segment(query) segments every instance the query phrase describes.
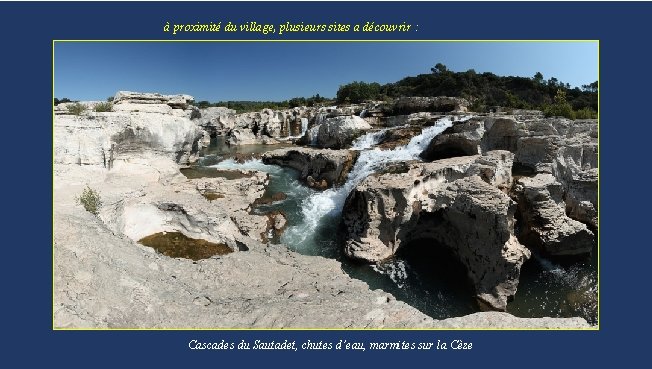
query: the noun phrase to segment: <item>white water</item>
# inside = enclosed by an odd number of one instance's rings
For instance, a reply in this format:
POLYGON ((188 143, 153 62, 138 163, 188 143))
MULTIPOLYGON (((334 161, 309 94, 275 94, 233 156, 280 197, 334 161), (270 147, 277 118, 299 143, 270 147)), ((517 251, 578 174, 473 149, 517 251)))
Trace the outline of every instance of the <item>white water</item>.
POLYGON ((390 150, 368 149, 379 142, 383 132, 377 132, 369 133, 354 141, 352 149, 361 151, 359 156, 344 185, 321 192, 317 192, 305 199, 302 205, 303 222, 286 230, 281 239, 284 243, 296 245, 302 243, 312 236, 319 225, 324 220, 336 221, 336 217, 340 214, 346 198, 353 188, 368 176, 388 163, 418 159, 418 155, 423 151, 433 138, 452 125, 451 117, 446 117, 437 121, 433 126, 425 128, 420 135, 413 137, 407 145, 390 150))
POLYGON ((544 273, 548 273, 559 283, 566 286, 573 287, 580 285, 581 279, 583 277, 578 274, 579 270, 571 268, 570 269, 566 269, 561 266, 556 264, 549 260, 542 257, 534 252, 533 258, 538 261, 544 272, 544 273))
POLYGON ((315 125, 315 126, 311 128, 311 140, 310 144, 311 146, 315 146, 317 145, 318 131, 319 125, 315 125))
POLYGON ((248 160, 242 163, 238 163, 233 159, 228 159, 216 164, 208 167, 226 170, 253 170, 276 174, 281 172, 283 168, 273 165, 268 165, 263 163, 260 159, 256 159, 248 160))
POLYGON ((371 133, 366 134, 360 137, 353 141, 351 150, 365 150, 369 149, 378 144, 383 137, 386 132, 392 128, 386 128, 381 130, 371 133))
POLYGON ((408 267, 407 263, 403 260, 399 259, 393 259, 391 261, 372 265, 372 269, 377 272, 389 276, 390 280, 399 288, 404 288, 408 280, 408 267))
POLYGON ((301 128, 302 126, 301 136, 303 136, 306 132, 308 128, 308 124, 309 122, 307 118, 301 118, 301 128))

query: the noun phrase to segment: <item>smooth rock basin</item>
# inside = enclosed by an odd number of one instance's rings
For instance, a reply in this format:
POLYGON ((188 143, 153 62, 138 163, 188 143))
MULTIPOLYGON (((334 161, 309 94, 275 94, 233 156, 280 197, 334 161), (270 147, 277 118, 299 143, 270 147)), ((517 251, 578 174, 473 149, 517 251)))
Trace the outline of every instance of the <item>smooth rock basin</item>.
POLYGON ((205 240, 190 238, 179 232, 160 232, 145 237, 138 241, 145 246, 151 247, 161 254, 174 258, 184 258, 191 259, 195 261, 209 258, 216 255, 225 255, 234 251, 224 244, 213 243, 205 240))

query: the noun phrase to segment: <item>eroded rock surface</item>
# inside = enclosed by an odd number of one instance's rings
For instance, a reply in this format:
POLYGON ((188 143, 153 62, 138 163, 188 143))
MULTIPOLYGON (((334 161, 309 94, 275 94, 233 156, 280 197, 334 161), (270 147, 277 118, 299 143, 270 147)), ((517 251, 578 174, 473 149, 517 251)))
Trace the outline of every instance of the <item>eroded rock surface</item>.
POLYGON ((432 319, 383 292, 369 290, 365 283, 352 279, 343 272, 338 262, 320 257, 303 256, 289 251, 284 246, 273 246, 266 248, 248 243, 250 250, 197 261, 170 258, 159 254, 151 249, 115 235, 90 214, 57 212, 55 216, 55 280, 54 327, 165 328, 206 328, 359 327, 421 327, 433 324, 432 319))
POLYGON ((407 145, 413 137, 418 135, 422 133, 422 128, 418 126, 405 126, 385 131, 385 132, 380 140, 380 142, 375 146, 381 149, 386 149, 391 150, 401 146, 407 145))
POLYGON ((320 148, 326 148, 337 149, 346 148, 351 142, 365 131, 371 129, 371 126, 363 119, 358 116, 339 116, 331 118, 327 118, 309 133, 310 138, 303 139, 320 148))
POLYGON ((415 113, 403 115, 395 115, 385 116, 378 119, 378 124, 382 126, 389 127, 395 127, 407 125, 412 126, 426 126, 431 125, 439 119, 443 117, 441 113, 424 112, 419 112, 415 113))
POLYGON ((429 161, 459 156, 482 154, 481 144, 481 140, 485 132, 484 121, 480 118, 472 118, 466 121, 456 122, 439 135, 435 137, 420 155, 424 160, 429 161))
POLYGON ((54 121, 54 163, 85 165, 98 165, 109 169, 118 161, 131 161, 148 153, 172 159, 181 164, 186 164, 196 160, 203 132, 185 114, 183 110, 173 109, 164 104, 167 109, 147 112, 119 111, 100 113, 89 111, 79 115, 56 115, 54 121), (181 111, 180 115, 173 113, 173 111, 181 111))
POLYGON ((586 225, 567 216, 564 202, 562 198, 563 192, 562 185, 550 174, 538 174, 534 177, 524 177, 517 180, 513 192, 517 197, 523 224, 521 238, 531 240, 532 245, 539 245, 547 254, 555 256, 585 254, 590 253, 595 243, 594 234, 588 229, 586 225))
POLYGON ((248 242, 251 251, 234 253, 194 262, 186 259, 174 259, 158 254, 154 250, 112 233, 100 220, 90 214, 56 201, 54 224, 54 327, 59 328, 417 328, 484 328, 587 328, 586 322, 580 318, 557 318, 523 319, 503 313, 478 313, 463 317, 436 321, 384 292, 369 289, 367 285, 346 275, 337 261, 320 257, 299 255, 279 245, 267 247, 248 242))
POLYGON ((149 93, 126 91, 118 91, 114 97, 113 102, 116 105, 136 104, 141 105, 153 105, 164 104, 173 108, 184 109, 188 108, 188 105, 194 101, 193 97, 187 94, 165 95, 157 93, 149 93))
POLYGON ((267 152, 263 154, 262 159, 265 164, 271 164, 289 167, 300 171, 300 179, 308 182, 313 181, 313 183, 326 181, 326 188, 336 185, 340 185, 345 182, 348 174, 352 168, 359 152, 347 150, 322 150, 297 147, 299 148, 286 148, 267 152))
POLYGON ((214 135, 226 135, 228 143, 232 145, 277 144, 283 139, 296 138, 302 134, 303 129, 307 127, 309 120, 314 119, 314 109, 305 107, 297 107, 292 109, 280 110, 264 109, 258 112, 251 112, 236 114, 233 110, 222 108, 209 108, 200 110, 201 118, 196 119, 199 124, 214 135))
POLYGON ((505 151, 493 151, 484 156, 474 156, 446 159, 431 163, 413 162, 403 171, 373 175, 362 181, 348 197, 343 210, 343 221, 347 234, 344 252, 354 258, 373 262, 382 260, 395 254, 401 246, 414 240, 431 239, 449 248, 466 268, 469 279, 475 289, 477 298, 490 309, 504 310, 508 299, 516 292, 521 265, 530 255, 529 251, 519 243, 514 234, 514 215, 517 205, 497 186, 508 187, 511 181, 511 163, 514 155, 505 151))
POLYGON ((226 134, 231 129, 235 128, 236 122, 236 111, 225 107, 210 107, 202 109, 198 109, 198 116, 194 119, 196 123, 213 136, 226 134))
POLYGON ((446 157, 479 154, 493 150, 507 150, 515 154, 514 164, 518 170, 529 174, 546 173, 552 174, 562 186, 562 195, 568 216, 597 229, 597 193, 598 173, 597 160, 598 156, 597 127, 597 120, 579 120, 573 121, 563 118, 544 118, 535 114, 521 114, 516 116, 476 117, 464 122, 454 122, 453 126, 435 138, 421 155, 426 160, 434 160, 446 157))

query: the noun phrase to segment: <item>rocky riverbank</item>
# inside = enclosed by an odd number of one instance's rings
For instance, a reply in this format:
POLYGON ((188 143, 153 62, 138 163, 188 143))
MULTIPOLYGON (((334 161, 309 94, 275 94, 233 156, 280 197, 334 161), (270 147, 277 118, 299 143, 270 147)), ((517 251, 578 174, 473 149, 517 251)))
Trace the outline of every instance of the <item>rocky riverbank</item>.
POLYGON ((528 247, 552 256, 589 254, 596 242, 594 230, 597 224, 597 122, 537 117, 521 120, 513 116, 479 117, 457 122, 433 139, 420 156, 432 163, 414 162, 386 173, 380 172, 369 176, 352 191, 344 207, 343 217, 347 232, 345 250, 349 256, 373 262, 388 258, 398 252, 401 245, 420 238, 432 240, 450 249, 465 266, 482 307, 494 310, 504 310, 517 289, 520 267, 530 254, 528 247), (512 173, 519 174, 514 183, 512 173))
MULTIPOLYGON (((270 175, 255 169, 190 178, 181 174, 180 169, 197 161, 201 148, 207 145, 211 136, 224 136, 231 145, 270 145, 270 151, 261 155, 264 163, 297 169, 302 182, 319 191, 345 187, 360 156, 360 148, 380 144, 379 150, 392 150, 405 144, 445 114, 463 114, 468 103, 455 98, 409 98, 390 103, 373 103, 343 107, 300 108, 240 114, 225 108, 196 109, 190 96, 119 92, 114 99, 113 111, 71 115, 64 104, 55 107, 54 134, 54 321, 56 327, 136 327, 159 328, 204 327, 498 327, 587 327, 582 318, 521 319, 505 313, 486 312, 439 321, 343 272, 340 262, 322 257, 301 255, 280 244, 269 243, 270 228, 285 228, 283 214, 262 214, 253 210, 265 195, 270 175), (231 252, 196 261, 165 256, 142 244, 143 239, 154 234, 177 235, 224 246, 231 252), (97 216, 85 211, 74 199, 88 186, 100 194, 103 202, 97 216), (296 141, 311 146, 273 150, 275 143, 296 141)), ((464 266, 479 303, 486 309, 503 310, 517 289, 520 267, 533 250, 561 257, 591 252, 597 226, 597 122, 513 115, 455 120, 444 132, 425 144, 424 161, 414 160, 384 165, 352 187, 342 211, 345 255, 362 261, 379 263, 416 240, 429 239, 450 250, 464 266)))

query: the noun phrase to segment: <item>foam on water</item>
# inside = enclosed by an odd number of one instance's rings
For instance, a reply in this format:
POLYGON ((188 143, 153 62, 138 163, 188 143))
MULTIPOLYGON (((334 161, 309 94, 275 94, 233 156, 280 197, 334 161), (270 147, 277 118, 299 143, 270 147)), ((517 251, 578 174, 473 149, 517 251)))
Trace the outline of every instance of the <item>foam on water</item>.
POLYGON ((408 266, 404 260, 398 259, 393 259, 389 261, 382 263, 372 265, 372 269, 377 272, 389 276, 390 280, 399 288, 404 288, 408 280, 408 271, 407 273, 408 266))
POLYGON ((597 324, 597 304, 598 300, 597 279, 597 271, 595 254, 591 259, 565 266, 559 265, 534 253, 531 263, 525 265, 521 272, 521 281, 514 301, 508 305, 508 311, 518 316, 532 317, 553 315, 560 316, 582 316, 591 324, 597 324))
POLYGON ((307 118, 301 118, 301 128, 302 126, 301 136, 303 136, 307 130, 308 128, 308 124, 309 122, 307 118))
POLYGON ((363 135, 353 141, 351 150, 359 150, 357 151, 369 149, 378 144, 385 134, 390 128, 386 128, 381 130, 363 135))
POLYGON ((270 173, 278 173, 282 171, 280 167, 273 165, 268 165, 263 163, 261 159, 256 159, 248 160, 242 163, 237 162, 233 159, 227 159, 222 161, 217 164, 208 167, 226 170, 255 170, 270 173))

